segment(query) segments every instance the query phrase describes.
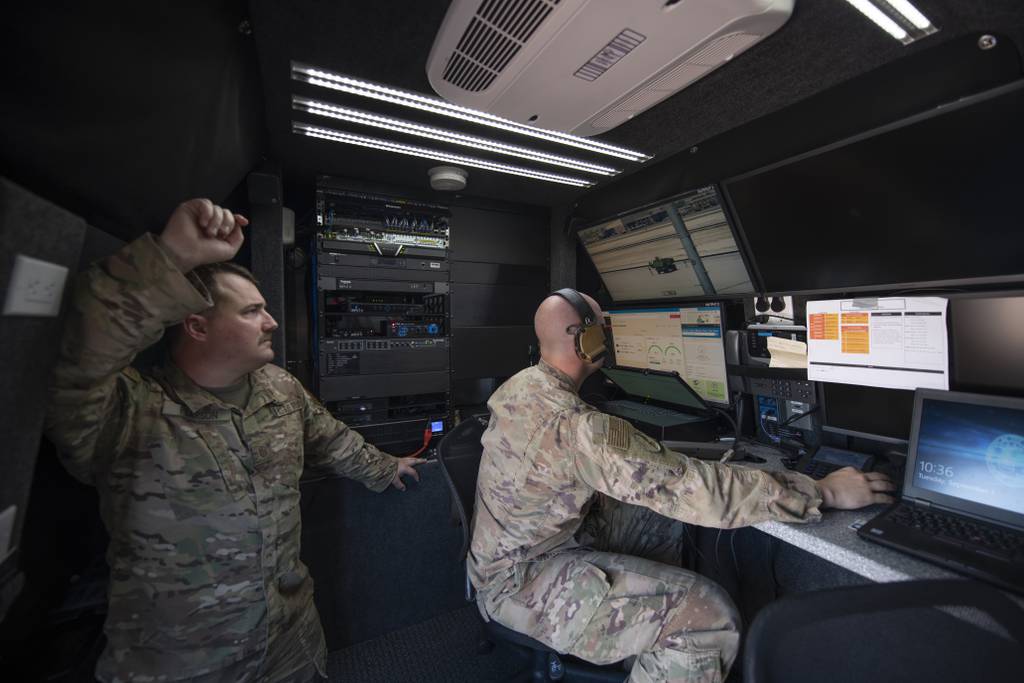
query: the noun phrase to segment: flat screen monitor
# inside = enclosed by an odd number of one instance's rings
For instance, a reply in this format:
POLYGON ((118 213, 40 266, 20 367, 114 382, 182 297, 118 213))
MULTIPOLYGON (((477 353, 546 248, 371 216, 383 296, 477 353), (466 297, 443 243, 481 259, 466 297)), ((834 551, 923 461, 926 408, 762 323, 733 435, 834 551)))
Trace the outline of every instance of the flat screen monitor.
POLYGON ((623 367, 675 372, 705 401, 721 405, 730 405, 728 390, 722 326, 722 309, 718 303, 689 306, 627 309, 614 309, 608 312, 615 365, 623 367))
POLYGON ((593 262, 612 299, 615 303, 714 297, 718 295, 741 295, 753 293, 754 287, 716 188, 708 186, 690 191, 654 206, 631 212, 582 229, 577 233, 581 243, 593 262))
POLYGON ((1021 161, 1024 157, 1024 81, 1020 81, 724 182, 724 191, 766 292, 793 293, 887 289, 956 283, 1008 282, 1024 279, 1024 204, 1021 200, 1021 161))
POLYGON ((950 316, 952 359, 952 383, 957 390, 1024 396, 1024 295, 989 296, 950 299, 950 316))
POLYGON ((908 390, 857 386, 848 384, 822 383, 822 430, 838 434, 892 443, 906 443, 909 438, 913 413, 914 391, 908 390))

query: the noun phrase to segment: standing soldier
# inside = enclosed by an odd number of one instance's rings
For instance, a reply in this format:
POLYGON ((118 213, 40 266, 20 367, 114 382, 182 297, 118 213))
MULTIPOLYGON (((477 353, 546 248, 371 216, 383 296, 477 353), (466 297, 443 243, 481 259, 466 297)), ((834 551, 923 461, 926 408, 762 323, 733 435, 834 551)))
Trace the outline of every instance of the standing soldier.
POLYGON ((489 400, 491 419, 484 436, 468 568, 482 615, 558 650, 601 665, 636 656, 629 682, 719 682, 726 676, 739 648, 739 617, 726 592, 708 579, 681 568, 629 555, 590 550, 574 539, 596 493, 684 522, 729 529, 768 520, 791 522, 818 521, 821 507, 854 508, 893 500, 886 493, 895 487, 884 475, 843 469, 818 482, 797 473, 772 473, 699 461, 670 451, 623 420, 598 411, 581 400, 577 393, 584 379, 601 367, 605 350, 600 310, 595 301, 568 288, 546 298, 535 315, 535 330, 541 347, 541 363, 514 375, 489 400))
POLYGON ((403 487, 402 474, 419 479, 413 467, 423 460, 385 455, 331 416, 290 374, 272 364, 271 332, 277 328, 250 272, 226 261, 238 253, 247 219, 197 198, 177 207, 158 240, 147 234, 84 273, 78 281, 51 386, 46 429, 71 474, 98 489, 103 520, 111 538, 107 556, 111 572, 105 649, 95 671, 101 681, 303 682, 325 674, 325 642, 307 569, 300 560, 299 480, 304 467, 355 479, 375 491, 403 487), (128 367, 137 352, 156 342, 171 324, 170 360, 150 376, 128 367))

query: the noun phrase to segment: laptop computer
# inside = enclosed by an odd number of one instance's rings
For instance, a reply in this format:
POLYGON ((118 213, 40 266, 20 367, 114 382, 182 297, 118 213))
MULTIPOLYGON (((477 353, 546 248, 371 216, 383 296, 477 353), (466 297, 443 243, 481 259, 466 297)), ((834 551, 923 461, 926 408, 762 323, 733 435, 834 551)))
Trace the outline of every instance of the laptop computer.
POLYGON ((898 502, 857 530, 861 537, 1024 594, 1024 399, 920 389, 915 392, 913 419, 902 494, 898 502))
POLYGON ((630 421, 640 429, 660 440, 665 439, 671 430, 688 425, 703 426, 712 420, 714 412, 696 392, 675 372, 625 368, 607 368, 600 371, 619 388, 628 398, 606 401, 600 406, 604 411, 630 421))

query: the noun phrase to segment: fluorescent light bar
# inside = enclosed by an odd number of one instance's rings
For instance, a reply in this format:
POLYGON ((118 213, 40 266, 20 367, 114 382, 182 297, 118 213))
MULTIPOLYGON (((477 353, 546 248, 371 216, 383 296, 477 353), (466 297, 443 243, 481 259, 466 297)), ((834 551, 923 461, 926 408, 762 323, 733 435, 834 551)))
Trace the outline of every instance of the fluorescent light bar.
POLYGON ((891 7, 902 15, 915 27, 921 30, 925 30, 932 26, 931 22, 912 4, 907 0, 886 0, 891 7))
POLYGON ((848 0, 846 1, 892 36, 906 45, 918 39, 934 33, 938 30, 909 0, 848 0))
POLYGON ((452 104, 440 98, 428 97, 415 93, 351 78, 292 61, 292 79, 355 95, 388 102, 511 132, 570 146, 635 162, 644 162, 652 158, 642 153, 597 141, 560 132, 528 126, 484 112, 452 104))
POLYGON ((494 140, 467 135, 443 129, 431 127, 408 121, 386 117, 368 112, 301 97, 293 96, 293 109, 359 124, 427 138, 434 140, 517 157, 529 160, 607 176, 618 173, 617 169, 527 148, 511 145, 494 140))
POLYGON ((293 121, 293 132, 311 137, 349 144, 477 168, 580 187, 591 187, 593 182, 580 178, 557 175, 525 168, 503 164, 473 157, 469 157, 380 139, 352 134, 293 121))
POLYGON ((886 15, 876 6, 867 0, 847 0, 847 2, 853 6, 877 25, 895 38, 902 41, 909 37, 908 33, 893 20, 886 15))

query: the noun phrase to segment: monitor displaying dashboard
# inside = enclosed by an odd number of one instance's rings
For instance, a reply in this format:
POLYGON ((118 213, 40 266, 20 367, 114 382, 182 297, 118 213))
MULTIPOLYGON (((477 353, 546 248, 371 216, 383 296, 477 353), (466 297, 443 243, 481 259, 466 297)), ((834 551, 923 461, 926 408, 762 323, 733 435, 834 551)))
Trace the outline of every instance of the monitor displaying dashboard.
POLYGON ((590 257, 613 301, 619 303, 752 294, 755 289, 718 193, 713 185, 690 191, 664 202, 583 228, 578 233, 579 240, 590 257))
POLYGON ((1024 104, 1024 81, 1018 81, 724 182, 724 191, 766 292, 797 293, 905 288, 912 285, 997 282, 1024 278, 1024 204, 1020 199, 1020 164, 1024 154, 1024 126, 1020 125, 1024 104))
POLYGON ((664 371, 675 371, 702 398, 711 404, 730 405, 724 352, 722 308, 718 303, 702 305, 628 309, 614 309, 607 312, 610 324, 611 343, 616 366, 664 371))

